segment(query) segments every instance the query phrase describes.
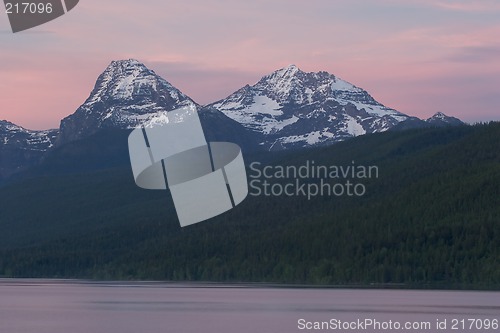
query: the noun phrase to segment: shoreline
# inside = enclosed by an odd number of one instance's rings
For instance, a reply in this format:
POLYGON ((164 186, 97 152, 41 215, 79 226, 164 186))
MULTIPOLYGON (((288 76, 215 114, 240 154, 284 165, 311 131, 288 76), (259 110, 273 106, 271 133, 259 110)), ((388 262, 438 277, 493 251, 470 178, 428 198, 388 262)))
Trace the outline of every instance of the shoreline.
POLYGON ((103 280, 93 279, 63 278, 12 278, 0 277, 0 286, 12 285, 19 286, 54 285, 86 285, 126 287, 151 287, 174 288, 208 288, 233 289, 231 288, 249 289, 253 288, 258 289, 326 289, 330 290, 334 289, 341 290, 400 290, 431 291, 496 292, 500 292, 500 288, 494 289, 478 286, 465 286, 461 288, 457 286, 452 285, 445 287, 441 284, 415 284, 393 283, 387 283, 328 285, 300 284, 275 283, 263 282, 222 282, 200 281, 165 281, 143 280, 103 280))

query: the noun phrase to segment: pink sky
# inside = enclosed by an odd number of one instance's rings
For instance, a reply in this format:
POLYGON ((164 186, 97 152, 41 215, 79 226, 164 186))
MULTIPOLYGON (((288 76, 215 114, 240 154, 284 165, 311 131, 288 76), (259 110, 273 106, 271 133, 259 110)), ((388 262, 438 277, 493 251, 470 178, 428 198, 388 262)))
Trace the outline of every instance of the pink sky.
POLYGON ((68 14, 43 26, 25 32, 11 34, 6 14, 0 15, 0 117, 30 129, 56 128, 62 118, 74 112, 88 96, 98 76, 112 60, 137 58, 202 105, 225 97, 245 84, 253 84, 262 76, 292 63, 307 71, 325 70, 367 90, 379 102, 410 115, 426 118, 439 111, 469 122, 500 120, 500 5, 499 1, 363 0, 259 0, 247 1, 231 0, 151 1, 111 0, 84 0, 68 14))

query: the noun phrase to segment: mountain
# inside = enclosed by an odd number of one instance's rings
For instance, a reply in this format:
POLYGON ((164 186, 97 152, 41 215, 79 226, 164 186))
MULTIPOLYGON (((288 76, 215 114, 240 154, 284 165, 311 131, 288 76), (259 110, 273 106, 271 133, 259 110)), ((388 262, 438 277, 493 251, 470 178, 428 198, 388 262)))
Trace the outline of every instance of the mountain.
POLYGON ((259 134, 261 144, 266 149, 272 150, 328 144, 363 134, 385 131, 410 117, 387 107, 378 102, 366 91, 327 72, 308 73, 301 71, 296 65, 291 65, 264 77, 253 86, 247 85, 224 99, 210 105, 249 129, 259 134))
POLYGON ((0 142, 3 143, 2 147, 10 146, 35 151, 46 151, 53 146, 54 140, 59 131, 55 129, 38 131, 25 129, 25 128, 4 120, 0 120, 0 142))
POLYGON ((85 102, 71 115, 61 121, 60 134, 57 140, 57 146, 62 146, 72 141, 84 139, 104 130, 130 130, 142 124, 160 119, 169 111, 188 106, 195 108, 198 113, 208 141, 231 141, 249 149, 256 142, 244 127, 214 108, 200 106, 190 98, 137 60, 127 60, 113 61, 98 78, 94 88, 85 102))
POLYGON ((80 171, 112 166, 129 160, 127 142, 127 136, 131 129, 145 123, 160 119, 165 113, 178 108, 190 106, 197 109, 207 141, 228 141, 236 143, 246 151, 256 150, 257 144, 255 136, 241 125, 214 108, 200 106, 190 98, 137 60, 130 60, 113 61, 98 78, 94 88, 85 102, 72 114, 62 120, 59 130, 39 131, 31 131, 5 121, 0 122, 0 181, 22 171, 32 176, 57 172, 80 171), (85 155, 86 159, 74 164, 74 156, 85 155), (73 144, 78 141, 84 141, 80 144, 73 144))
POLYGON ((87 100, 77 109, 75 113, 63 119, 60 126, 60 134, 57 141, 58 145, 86 137, 93 134, 102 129, 111 128, 130 129, 161 115, 166 112, 185 106, 198 106, 195 102, 143 64, 136 60, 130 58, 129 60, 113 61, 97 79, 95 86, 87 100))
POLYGON ((448 116, 441 112, 438 112, 429 118, 424 120, 414 117, 410 117, 394 126, 391 130, 405 130, 419 128, 438 127, 457 126, 461 126, 466 124, 457 118, 448 116))
POLYGON ((26 169, 39 161, 42 156, 53 146, 59 130, 31 131, 4 120, 0 120, 0 180, 6 178, 15 173, 26 169))
POLYGON ((466 124, 459 119, 454 117, 448 116, 441 112, 438 112, 431 117, 425 120, 425 122, 431 125, 436 127, 447 126, 457 126, 464 125, 466 124))

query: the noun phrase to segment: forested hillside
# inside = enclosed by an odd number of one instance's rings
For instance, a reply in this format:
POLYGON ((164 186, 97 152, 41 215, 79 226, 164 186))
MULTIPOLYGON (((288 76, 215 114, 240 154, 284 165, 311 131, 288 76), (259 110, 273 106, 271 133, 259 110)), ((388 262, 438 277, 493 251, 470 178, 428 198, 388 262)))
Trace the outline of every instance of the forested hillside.
POLYGON ((75 161, 97 161, 92 149, 73 149, 73 155, 47 161, 28 177, 0 187, 0 277, 62 277, 67 278, 261 282, 336 285, 404 284, 408 286, 500 289, 500 123, 482 125, 424 129, 365 135, 329 147, 245 156, 246 164, 256 161, 273 165, 300 165, 313 160, 319 165, 377 165, 379 177, 365 180, 366 192, 365 196, 318 196, 309 200, 301 196, 250 196, 233 210, 210 220, 185 228, 180 228, 170 196, 166 191, 148 191, 136 188, 126 158, 118 157, 111 162, 59 172, 48 172, 52 165, 78 165, 75 161))

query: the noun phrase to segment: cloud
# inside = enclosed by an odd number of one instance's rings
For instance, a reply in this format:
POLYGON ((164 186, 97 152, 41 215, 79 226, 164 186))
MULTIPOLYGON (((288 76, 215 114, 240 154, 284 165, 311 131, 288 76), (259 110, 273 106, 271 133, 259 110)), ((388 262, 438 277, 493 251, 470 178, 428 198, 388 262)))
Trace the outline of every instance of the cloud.
POLYGON ((436 7, 448 10, 466 12, 483 12, 500 11, 500 5, 497 0, 490 1, 486 0, 479 1, 477 0, 471 1, 464 1, 459 2, 457 1, 449 2, 445 2, 439 1, 434 3, 436 7))
POLYGON ((461 48, 457 50, 450 56, 445 59, 453 62, 470 63, 482 63, 487 62, 498 63, 498 59, 500 55, 500 45, 496 46, 470 47, 461 48))

